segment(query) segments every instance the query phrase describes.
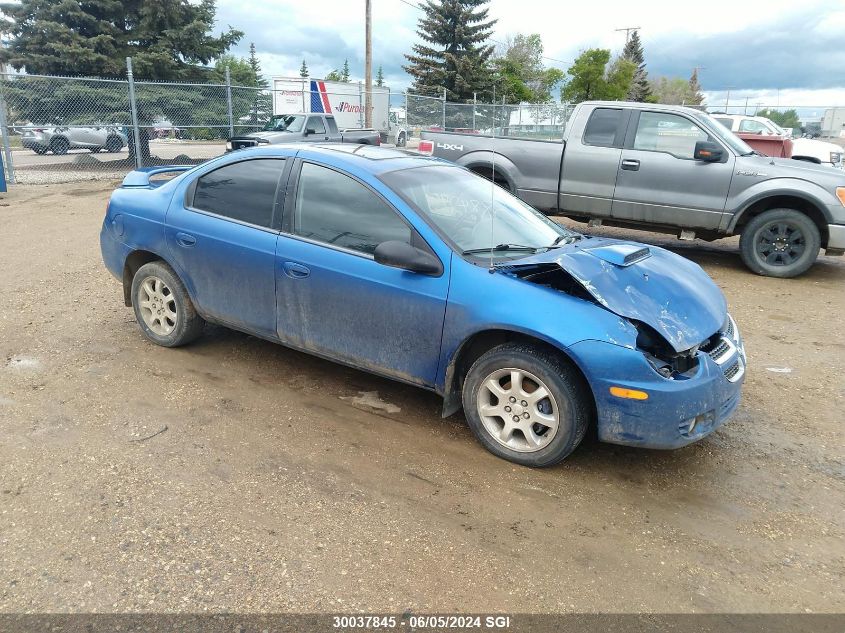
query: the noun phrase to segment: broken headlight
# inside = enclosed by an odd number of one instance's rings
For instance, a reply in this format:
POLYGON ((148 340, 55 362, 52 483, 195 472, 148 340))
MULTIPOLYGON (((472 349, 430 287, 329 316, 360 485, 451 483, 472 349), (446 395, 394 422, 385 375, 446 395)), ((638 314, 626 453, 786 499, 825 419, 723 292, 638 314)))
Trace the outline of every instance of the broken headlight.
POLYGON ((682 352, 676 352, 663 337, 652 327, 642 322, 632 321, 638 332, 636 343, 637 348, 644 356, 657 373, 666 378, 671 379, 687 374, 698 366, 697 354, 700 346, 698 345, 682 352))

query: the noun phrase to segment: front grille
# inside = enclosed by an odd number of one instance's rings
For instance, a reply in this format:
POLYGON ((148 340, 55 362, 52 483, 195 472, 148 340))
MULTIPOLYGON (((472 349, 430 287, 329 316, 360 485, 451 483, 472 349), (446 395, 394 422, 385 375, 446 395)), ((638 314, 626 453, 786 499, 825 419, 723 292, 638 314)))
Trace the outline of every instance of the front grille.
POLYGON ((231 141, 233 151, 234 150, 255 147, 258 143, 256 139, 242 138, 233 138, 229 140, 231 141))
POLYGON ((728 381, 732 382, 736 382, 743 375, 744 371, 744 367, 741 359, 737 358, 735 362, 728 367, 724 372, 724 374, 728 381))
POLYGON ((714 348, 708 352, 709 355, 715 362, 720 363, 720 361, 723 357, 731 352, 731 346, 726 339, 722 338, 714 348))
POLYGON ((734 330, 733 323, 732 319, 728 318, 726 324, 724 332, 725 335, 730 338, 734 338, 734 330))

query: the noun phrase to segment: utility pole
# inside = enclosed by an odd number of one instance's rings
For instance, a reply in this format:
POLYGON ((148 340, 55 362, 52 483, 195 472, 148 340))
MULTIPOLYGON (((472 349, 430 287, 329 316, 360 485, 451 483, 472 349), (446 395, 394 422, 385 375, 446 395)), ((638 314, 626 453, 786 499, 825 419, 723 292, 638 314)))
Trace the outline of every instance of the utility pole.
POLYGON ((365 127, 368 128, 372 127, 372 0, 365 0, 365 87, 366 94, 365 105, 365 127))
POLYGON ((630 33, 633 31, 638 31, 641 27, 637 26, 639 27, 628 27, 615 29, 615 31, 619 32, 624 31, 626 35, 625 34, 626 40, 626 45, 628 42, 630 37, 630 33))

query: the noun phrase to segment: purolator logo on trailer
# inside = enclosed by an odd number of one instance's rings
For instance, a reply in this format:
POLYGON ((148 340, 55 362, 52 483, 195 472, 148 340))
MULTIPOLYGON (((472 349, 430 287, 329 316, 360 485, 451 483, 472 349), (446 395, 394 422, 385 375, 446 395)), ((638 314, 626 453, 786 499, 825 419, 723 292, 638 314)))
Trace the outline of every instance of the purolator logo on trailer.
POLYGON ((343 101, 338 104, 334 109, 337 113, 362 113, 364 110, 363 106, 343 101))

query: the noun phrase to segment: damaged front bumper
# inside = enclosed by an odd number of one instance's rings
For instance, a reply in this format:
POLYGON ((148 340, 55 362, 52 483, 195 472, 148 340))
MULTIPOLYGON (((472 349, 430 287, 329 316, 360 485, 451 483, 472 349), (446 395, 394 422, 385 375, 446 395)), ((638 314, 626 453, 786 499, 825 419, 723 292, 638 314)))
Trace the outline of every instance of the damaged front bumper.
POLYGON ((727 420, 739 406, 741 387, 745 377, 746 360, 742 340, 735 331, 723 333, 725 344, 708 352, 698 351, 698 367, 687 375, 669 379, 660 375, 653 369, 640 351, 600 341, 581 341, 569 349, 586 373, 595 395, 599 439, 603 442, 657 449, 672 449, 688 445, 710 434, 727 420), (647 393, 649 398, 643 400, 622 398, 611 395, 610 387, 620 387, 647 393))

